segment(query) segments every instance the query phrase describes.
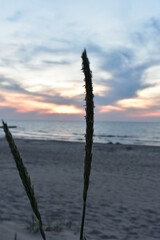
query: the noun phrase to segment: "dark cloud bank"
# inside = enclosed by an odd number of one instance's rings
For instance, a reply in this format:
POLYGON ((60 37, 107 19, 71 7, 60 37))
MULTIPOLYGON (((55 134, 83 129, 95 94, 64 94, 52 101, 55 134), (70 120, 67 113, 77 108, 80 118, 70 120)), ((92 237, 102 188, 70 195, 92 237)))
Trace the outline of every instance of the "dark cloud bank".
POLYGON ((142 86, 141 79, 143 74, 145 70, 152 66, 160 65, 160 50, 159 46, 160 42, 160 19, 151 18, 144 26, 144 28, 139 31, 133 33, 130 37, 130 42, 133 47, 127 47, 123 46, 113 47, 108 50, 104 50, 103 47, 97 45, 93 43, 89 44, 87 50, 92 54, 98 59, 100 63, 99 66, 101 70, 110 72, 114 78, 102 82, 104 86, 110 87, 111 91, 107 91, 105 97, 95 96, 95 99, 98 105, 102 105, 113 104, 118 100, 126 98, 131 98, 136 96, 136 91, 148 87, 146 84, 142 86), (146 52, 149 44, 153 46, 153 55, 148 51, 149 58, 145 59, 142 59, 141 63, 137 65, 137 56, 139 51, 145 48, 146 52))

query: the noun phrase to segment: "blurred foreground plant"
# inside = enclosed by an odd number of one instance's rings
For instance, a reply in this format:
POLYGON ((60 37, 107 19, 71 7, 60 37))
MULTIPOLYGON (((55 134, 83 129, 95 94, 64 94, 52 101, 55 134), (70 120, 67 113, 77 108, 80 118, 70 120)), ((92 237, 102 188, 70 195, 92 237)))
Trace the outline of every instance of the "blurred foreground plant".
POLYGON ((20 177, 26 193, 28 197, 33 211, 38 221, 38 223, 41 235, 43 240, 46 240, 45 234, 43 228, 43 226, 40 213, 38 207, 37 201, 35 196, 34 189, 32 185, 30 177, 26 168, 21 157, 17 147, 7 125, 7 124, 2 121, 5 134, 7 140, 12 154, 16 164, 19 174, 20 177))

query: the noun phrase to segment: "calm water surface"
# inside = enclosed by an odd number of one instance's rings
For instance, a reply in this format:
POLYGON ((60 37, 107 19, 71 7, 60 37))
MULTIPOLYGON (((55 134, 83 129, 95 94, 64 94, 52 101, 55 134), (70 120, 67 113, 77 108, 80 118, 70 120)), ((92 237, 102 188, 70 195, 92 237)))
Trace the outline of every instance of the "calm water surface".
MULTIPOLYGON (((116 143, 133 144, 142 145, 153 145, 160 146, 160 122, 95 122, 94 133, 94 142, 105 143, 111 142, 116 143)), ((35 139, 52 140, 77 141, 83 142, 85 133, 85 122, 69 121, 71 122, 65 121, 67 122, 61 121, 30 121, 8 121, 8 125, 15 125, 18 127, 11 130, 14 136, 17 138, 35 139)), ((4 134, 2 129, 0 129, 0 137, 3 138, 4 134)))

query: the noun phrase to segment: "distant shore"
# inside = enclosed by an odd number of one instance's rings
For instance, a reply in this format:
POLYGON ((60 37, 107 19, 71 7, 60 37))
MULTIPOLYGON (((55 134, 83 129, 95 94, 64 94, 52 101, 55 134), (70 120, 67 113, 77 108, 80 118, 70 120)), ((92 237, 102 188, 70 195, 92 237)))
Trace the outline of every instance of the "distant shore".
MULTIPOLYGON (((142 146, 118 144, 103 144, 97 143, 93 145, 93 158, 90 184, 88 196, 86 225, 85 231, 89 238, 96 239, 128 239, 141 239, 139 240, 160 238, 160 232, 159 228, 160 222, 160 154, 160 147, 154 146, 142 146)), ((33 140, 15 139, 16 143, 31 177, 35 190, 43 220, 44 220, 46 230, 48 221, 52 227, 61 223, 62 231, 59 231, 60 239, 72 240, 78 238, 82 208, 83 171, 84 155, 84 143, 75 142, 44 140, 33 140), (65 237, 67 231, 69 238, 65 237)), ((32 212, 30 208, 28 200, 25 194, 13 159, 7 143, 5 139, 0 139, 0 192, 1 196, 0 203, 0 218, 3 220, 0 223, 0 232, 1 240, 6 240, 13 239, 14 232, 7 237, 6 226, 17 226, 17 233, 22 232, 18 236, 23 240, 29 239, 38 239, 36 234, 30 238, 25 229, 24 224, 27 219, 31 219, 32 212)), ((51 230, 47 235, 47 239, 55 239, 55 232, 51 230)))

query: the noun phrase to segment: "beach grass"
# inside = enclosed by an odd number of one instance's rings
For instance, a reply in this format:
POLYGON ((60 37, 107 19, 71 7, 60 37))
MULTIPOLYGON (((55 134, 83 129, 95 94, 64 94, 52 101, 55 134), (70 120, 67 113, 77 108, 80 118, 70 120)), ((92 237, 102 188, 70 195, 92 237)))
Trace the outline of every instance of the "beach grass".
POLYGON ((17 240, 17 233, 15 233, 14 238, 14 240, 17 240))
POLYGON ((38 207, 37 201, 35 195, 33 186, 31 182, 31 179, 28 173, 26 166, 25 166, 19 151, 17 147, 10 131, 9 130, 8 125, 4 122, 2 120, 4 132, 12 154, 16 164, 17 169, 26 193, 28 197, 33 211, 37 219, 39 227, 40 232, 43 240, 46 240, 45 234, 43 228, 43 226, 40 213, 38 207))
POLYGON ((93 127, 94 123, 94 104, 93 99, 94 95, 93 94, 92 77, 92 73, 90 69, 90 65, 86 50, 84 50, 82 54, 82 70, 84 74, 85 78, 84 78, 86 94, 85 98, 86 104, 86 109, 85 107, 86 113, 86 117, 85 115, 86 121, 86 127, 85 144, 85 148, 84 167, 84 177, 83 196, 83 207, 81 225, 80 236, 80 240, 81 240, 85 239, 83 235, 84 235, 84 227, 86 208, 87 196, 89 184, 90 174, 91 170, 92 154, 93 135, 94 129, 93 127))

